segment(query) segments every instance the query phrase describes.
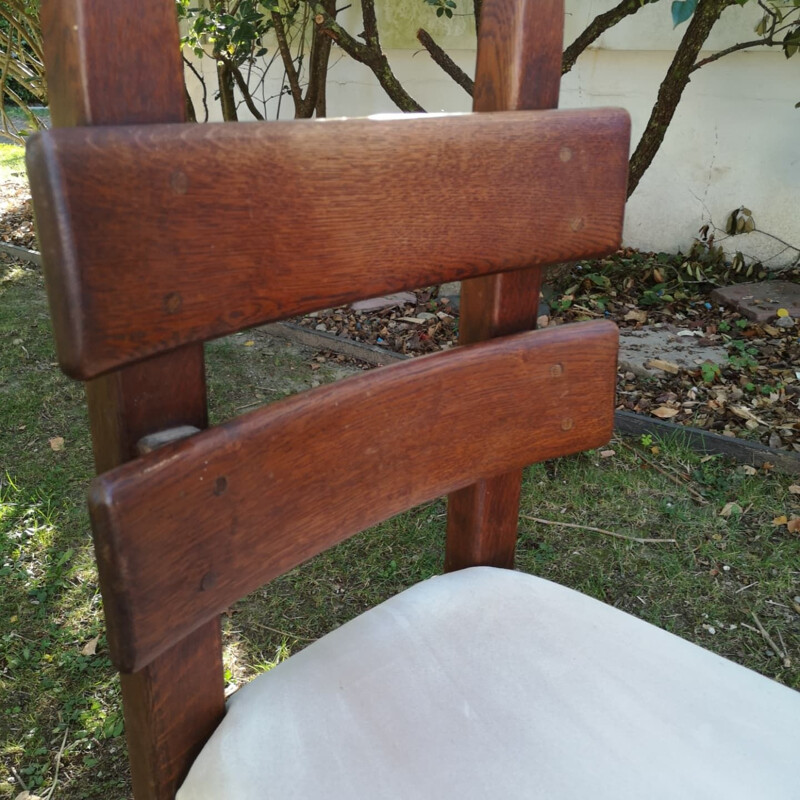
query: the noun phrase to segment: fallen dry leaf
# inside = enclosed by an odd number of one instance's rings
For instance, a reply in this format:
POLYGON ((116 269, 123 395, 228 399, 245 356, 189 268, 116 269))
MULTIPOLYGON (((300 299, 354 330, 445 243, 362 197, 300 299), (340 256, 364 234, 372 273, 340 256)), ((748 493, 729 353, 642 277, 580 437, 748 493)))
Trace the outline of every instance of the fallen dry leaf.
POLYGON ((65 442, 64 438, 59 436, 60 437, 54 437, 49 439, 49 444, 52 450, 56 452, 61 451, 64 449, 65 442))
POLYGON ((775 526, 787 525, 788 519, 786 515, 781 515, 772 519, 772 524, 775 526))
POLYGON ((99 636, 95 636, 87 642, 81 650, 81 655, 86 656, 92 656, 96 654, 97 647, 99 639, 99 636))
POLYGON ((616 451, 612 449, 609 449, 601 451, 600 452, 599 454, 601 458, 608 458, 614 456, 616 453, 616 451))
POLYGON ((680 368, 677 364, 661 359, 652 359, 645 363, 645 366, 649 368, 659 369, 670 374, 679 374, 680 368))
POLYGON ((791 494, 800 495, 800 485, 796 484, 795 484, 788 486, 788 490, 791 494))
POLYGON ((741 506, 735 502, 727 502, 724 506, 720 512, 719 511, 719 516, 724 517, 730 517, 732 513, 742 514, 742 510, 741 506))
POLYGON ((743 419, 757 423, 757 424, 767 426, 767 423, 760 419, 746 408, 739 406, 731 406, 730 409, 733 413, 743 419))
POLYGON ((741 468, 744 474, 750 476, 757 474, 757 470, 753 467, 749 465, 745 465, 741 468))
POLYGON ((662 406, 654 410, 650 413, 662 419, 667 419, 671 418, 675 416, 679 413, 678 409, 670 408, 666 406, 662 406))
POLYGON ((253 347, 255 343, 253 340, 248 340, 244 342, 244 346, 247 347, 253 347))
POLYGON ((647 322, 647 312, 642 310, 637 310, 633 309, 626 313, 624 317, 624 321, 633 321, 643 323, 647 322))
POLYGON ((800 531, 800 517, 792 517, 787 523, 787 531, 795 533, 800 531))

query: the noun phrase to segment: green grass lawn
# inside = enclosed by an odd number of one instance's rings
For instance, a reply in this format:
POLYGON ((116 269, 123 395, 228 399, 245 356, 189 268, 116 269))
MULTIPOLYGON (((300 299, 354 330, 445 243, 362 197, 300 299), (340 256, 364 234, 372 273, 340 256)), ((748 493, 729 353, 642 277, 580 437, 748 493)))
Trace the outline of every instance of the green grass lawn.
MULTIPOLYGON (((62 376, 56 367, 41 276, 31 268, 0 261, 0 665, 0 796, 16 796, 24 785, 41 796, 53 785, 58 761, 58 784, 54 798, 120 800, 130 796, 118 683, 107 656, 100 597, 92 557, 84 491, 93 471, 83 388, 62 376)), ((800 515, 799 497, 789 489, 797 480, 767 472, 751 474, 718 458, 700 459, 675 443, 614 442, 606 449, 537 465, 525 472, 518 567, 582 590, 794 687, 800 684, 800 553, 800 535, 772 522, 775 517, 800 515), (581 528, 568 528, 531 521, 528 517, 595 527, 618 534, 662 541, 640 544, 581 528), (753 613, 782 652, 778 654, 759 633, 753 613), (730 501, 739 505, 728 517, 719 514, 730 501)), ((446 505, 439 499, 354 538, 293 571, 241 602, 224 619, 226 679, 239 684, 370 606, 442 568, 446 505)), ((207 349, 212 418, 220 421, 255 405, 345 374, 348 369, 255 332, 210 344, 207 349)))
POLYGON ((23 147, 11 144, 0 144, 0 180, 5 180, 12 175, 25 172, 25 151, 23 147))

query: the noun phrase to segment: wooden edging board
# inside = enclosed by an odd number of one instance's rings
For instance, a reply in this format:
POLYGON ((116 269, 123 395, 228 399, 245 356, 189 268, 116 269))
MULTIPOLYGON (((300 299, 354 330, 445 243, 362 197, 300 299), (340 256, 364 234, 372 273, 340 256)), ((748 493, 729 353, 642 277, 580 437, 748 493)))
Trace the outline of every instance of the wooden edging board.
MULTIPOLYGON (((626 411, 616 411, 614 425, 615 432, 630 436, 652 435, 663 439, 669 437, 680 437, 685 445, 699 453, 728 456, 739 463, 759 467, 770 463, 774 469, 791 474, 800 474, 800 457, 787 451, 776 450, 760 443, 725 436, 684 425, 677 424, 626 411)), ((265 326, 260 329, 273 336, 311 347, 326 349, 379 366, 412 357, 382 348, 325 332, 311 330, 295 323, 282 322, 265 326)))
POLYGON ((0 252, 6 253, 12 257, 37 266, 41 268, 42 264, 41 252, 32 250, 19 246, 4 243, 0 243, 0 252))

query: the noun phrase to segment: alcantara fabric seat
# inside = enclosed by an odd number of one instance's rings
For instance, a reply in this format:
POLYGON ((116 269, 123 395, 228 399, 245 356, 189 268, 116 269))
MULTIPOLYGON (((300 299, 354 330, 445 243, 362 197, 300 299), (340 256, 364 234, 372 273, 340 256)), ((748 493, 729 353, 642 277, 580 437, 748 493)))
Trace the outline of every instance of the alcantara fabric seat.
POLYGON ((264 798, 368 798, 372 800, 481 800, 488 798, 584 800, 794 799, 800 791, 800 694, 592 598, 542 579, 509 570, 477 567, 429 579, 371 609, 243 687, 230 698, 228 713, 193 766, 177 800, 260 800, 264 798))

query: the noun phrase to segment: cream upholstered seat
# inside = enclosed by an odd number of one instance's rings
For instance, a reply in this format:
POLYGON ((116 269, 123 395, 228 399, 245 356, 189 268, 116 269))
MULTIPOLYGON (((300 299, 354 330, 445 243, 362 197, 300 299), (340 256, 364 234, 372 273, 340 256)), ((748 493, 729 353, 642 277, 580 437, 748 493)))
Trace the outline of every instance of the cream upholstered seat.
POLYGON ((800 797, 800 694, 598 601, 542 579, 512 571, 478 567, 430 579, 411 588, 347 624, 244 687, 231 698, 227 715, 200 755, 178 795, 178 800, 254 800, 264 798, 549 798, 664 798, 787 799, 800 797))

